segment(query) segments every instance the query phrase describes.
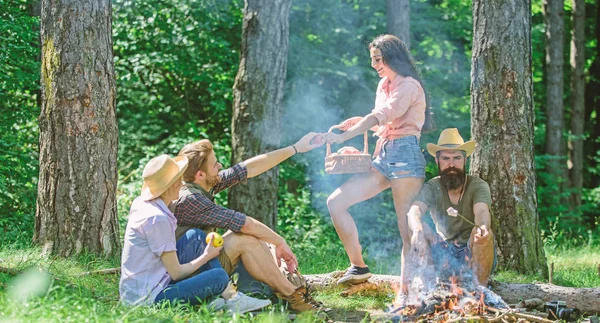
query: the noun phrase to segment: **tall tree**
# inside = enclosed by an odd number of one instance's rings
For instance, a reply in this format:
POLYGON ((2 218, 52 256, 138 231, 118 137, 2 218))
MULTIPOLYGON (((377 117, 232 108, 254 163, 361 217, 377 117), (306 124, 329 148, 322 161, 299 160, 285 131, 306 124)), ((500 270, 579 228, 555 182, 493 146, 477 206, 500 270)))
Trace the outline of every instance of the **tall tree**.
POLYGON ((545 74, 547 95, 546 100, 546 154, 551 157, 547 166, 548 170, 558 182, 559 192, 564 188, 566 181, 566 159, 565 140, 563 136, 564 126, 564 121, 563 117, 564 113, 563 94, 564 83, 563 79, 564 53, 564 0, 543 0, 543 11, 546 28, 545 32, 546 64, 546 69, 545 74))
MULTIPOLYGON (((232 128, 232 162, 235 163, 261 153, 264 153, 279 147, 282 128, 281 122, 284 87, 287 69, 287 60, 289 37, 289 14, 292 0, 245 0, 240 57, 240 65, 233 89, 234 93, 232 128)), ((276 226, 278 179, 278 168, 274 168, 260 175, 245 185, 238 185, 231 189, 229 195, 229 206, 255 217, 272 228, 276 226)))
MULTIPOLYGON (((597 54, 589 68, 589 80, 586 86, 585 94, 586 114, 589 119, 590 133, 592 138, 600 138, 600 58, 597 54), (591 117, 595 115, 595 119, 591 117)), ((595 46, 594 53, 600 53, 600 22, 600 5, 596 4, 596 15, 594 32, 595 46)), ((600 140, 593 140, 590 144, 586 145, 587 149, 586 154, 590 160, 594 160, 595 162, 594 166, 597 168, 599 166, 596 157, 599 150, 600 152, 600 140)), ((596 173, 592 173, 590 176, 590 180, 589 187, 596 187, 600 186, 600 175, 596 173)))
POLYGON ((386 0, 387 33, 392 34, 398 37, 405 43, 408 48, 410 48, 410 7, 409 0, 386 0))
POLYGON ((478 145, 471 161, 471 173, 478 175, 489 183, 492 194, 492 212, 493 230, 496 236, 499 263, 502 267, 523 272, 536 272, 547 276, 546 260, 540 235, 537 210, 536 185, 534 154, 534 111, 532 95, 531 38, 531 1, 495 0, 473 0, 473 40, 471 81, 471 132, 478 145))
POLYGON ((572 102, 571 117, 570 158, 572 165, 569 175, 571 186, 573 190, 571 201, 572 206, 577 207, 581 206, 581 193, 583 181, 583 175, 584 157, 583 146, 585 123, 585 80, 584 76, 585 64, 585 0, 572 0, 572 23, 573 25, 571 43, 570 62, 572 70, 571 81, 572 102))
POLYGON ((112 254, 120 252, 115 194, 117 182, 117 145, 118 135, 115 112, 115 88, 111 28, 111 0, 71 0, 59 1, 43 0, 41 18, 42 64, 41 74, 42 104, 39 120, 40 132, 40 166, 34 240, 41 244, 45 253, 53 253, 65 256, 85 250, 96 253, 112 254))

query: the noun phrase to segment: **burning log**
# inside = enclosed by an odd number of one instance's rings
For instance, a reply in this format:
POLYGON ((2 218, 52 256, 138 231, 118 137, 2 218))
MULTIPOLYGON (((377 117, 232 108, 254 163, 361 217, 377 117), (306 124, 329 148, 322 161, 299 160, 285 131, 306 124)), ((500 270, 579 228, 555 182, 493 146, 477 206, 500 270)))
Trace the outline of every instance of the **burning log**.
MULTIPOLYGON (((600 288, 579 288, 565 287, 547 284, 524 284, 502 283, 495 282, 492 286, 492 290, 500 296, 506 302, 510 304, 516 304, 522 299, 529 299, 538 298, 545 302, 556 300, 563 300, 567 301, 569 307, 575 307, 590 315, 593 313, 600 313, 600 288)), ((319 274, 317 275, 306 275, 307 282, 316 289, 323 289, 333 285, 338 280, 330 274, 319 274)), ((401 281, 399 276, 385 275, 374 275, 369 281, 378 285, 377 290, 383 291, 385 286, 389 287, 393 284, 397 284, 401 281)), ((389 289, 385 289, 386 294, 389 289)))

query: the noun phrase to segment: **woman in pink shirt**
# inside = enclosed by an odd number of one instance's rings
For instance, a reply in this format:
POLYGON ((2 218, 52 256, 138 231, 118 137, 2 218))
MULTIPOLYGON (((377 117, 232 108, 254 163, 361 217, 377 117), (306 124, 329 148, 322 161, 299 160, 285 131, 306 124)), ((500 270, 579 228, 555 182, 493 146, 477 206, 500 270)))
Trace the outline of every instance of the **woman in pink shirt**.
MULTIPOLYGON (((362 257, 362 249, 358 239, 357 227, 347 209, 353 205, 368 199, 391 187, 401 236, 403 241, 402 258, 402 273, 404 274, 405 258, 410 246, 410 236, 406 215, 412 202, 422 187, 425 176, 425 159, 419 145, 419 139, 422 131, 432 127, 424 89, 411 55, 403 42, 393 35, 381 35, 373 40, 369 46, 372 66, 381 78, 377 90, 374 109, 359 121, 341 134, 328 133, 324 136, 328 143, 341 143, 362 133, 373 127, 377 129, 376 134, 379 138, 375 151, 371 170, 367 173, 356 175, 347 181, 330 195, 327 201, 328 208, 337 232, 340 237, 351 262, 351 266, 337 283, 360 283, 372 276, 362 257)), ((407 275, 403 275, 401 291, 407 292, 406 279, 407 275)))

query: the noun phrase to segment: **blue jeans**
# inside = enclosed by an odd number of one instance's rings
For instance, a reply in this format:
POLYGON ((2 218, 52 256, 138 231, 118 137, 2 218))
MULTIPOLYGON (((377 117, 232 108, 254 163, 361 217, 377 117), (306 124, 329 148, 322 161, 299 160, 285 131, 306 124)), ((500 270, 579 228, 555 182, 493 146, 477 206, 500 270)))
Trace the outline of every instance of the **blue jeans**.
MULTIPOLYGON (((166 301, 173 303, 178 302, 189 303, 192 305, 197 305, 202 301, 221 294, 228 285, 229 279, 227 274, 220 264, 217 258, 214 258, 199 268, 199 274, 195 275, 191 275, 187 278, 180 281, 173 281, 162 291, 156 296, 155 303, 166 301)), ((201 229, 190 229, 176 243, 177 255, 180 263, 185 264, 202 255, 207 245, 205 241, 206 234, 201 229)))
MULTIPOLYGON (((432 255, 437 268, 438 266, 438 271, 446 269, 460 271, 462 267, 468 267, 468 263, 472 256, 472 251, 468 245, 469 244, 454 244, 442 240, 432 246, 432 255)), ((493 273, 497 265, 496 246, 494 240, 494 258, 491 272, 493 273)), ((455 272, 453 275, 457 275, 455 272)))

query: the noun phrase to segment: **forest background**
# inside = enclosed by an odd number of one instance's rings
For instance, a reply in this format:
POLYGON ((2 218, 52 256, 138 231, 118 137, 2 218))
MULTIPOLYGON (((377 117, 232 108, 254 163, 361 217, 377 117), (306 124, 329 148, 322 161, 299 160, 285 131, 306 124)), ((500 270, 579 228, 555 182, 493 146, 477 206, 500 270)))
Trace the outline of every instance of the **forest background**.
MULTIPOLYGON (((139 2, 115 0, 113 4, 113 37, 116 77, 119 136, 118 163, 119 174, 118 211, 122 234, 129 207, 141 188, 141 170, 150 158, 163 153, 175 155, 184 144, 202 138, 211 138, 223 165, 230 165, 231 149, 232 87, 238 70, 243 1, 237 0, 139 2)), ((281 145, 290 144, 308 131, 324 132, 347 117, 366 114, 372 108, 378 77, 370 66, 367 45, 376 36, 386 32, 385 1, 347 0, 332 1, 300 0, 293 3, 289 19, 290 37, 282 132, 268 135, 281 137, 281 145)), ((29 247, 33 235, 36 204, 39 150, 40 78, 39 3, 25 0, 0 0, 0 152, 0 245, 29 247)), ((599 5, 591 0, 586 2, 585 33, 585 78, 586 82, 585 155, 581 204, 569 202, 569 181, 556 176, 557 166, 567 172, 569 167, 568 149, 562 156, 548 155, 548 148, 561 143, 548 142, 546 128, 548 122, 545 24, 541 0, 532 2, 532 55, 535 114, 535 153, 539 220, 545 244, 550 247, 600 246, 600 151, 598 114, 600 110, 599 5)), ((428 91, 438 130, 423 136, 420 143, 435 142, 440 129, 457 126, 464 138, 470 138, 470 83, 472 32, 471 0, 416 0, 411 2, 410 45, 428 91)), ((340 259, 339 269, 345 267, 343 249, 331 224, 325 204, 326 198, 347 177, 326 175, 323 168, 324 148, 297 156, 280 165, 277 228, 288 241, 304 265, 313 268, 332 268, 327 258, 340 259)), ((400 242, 390 191, 352 208, 370 265, 377 272, 397 274, 400 242)), ((564 84, 570 84, 569 54, 571 6, 568 0, 564 8, 564 84)), ((564 106, 562 139, 568 143, 572 94, 566 85, 562 97, 564 106)), ((427 155, 427 178, 438 174, 434 161, 427 155)), ((227 194, 216 196, 220 204, 227 205, 227 194)), ((360 140, 349 143, 360 148, 360 140)))

